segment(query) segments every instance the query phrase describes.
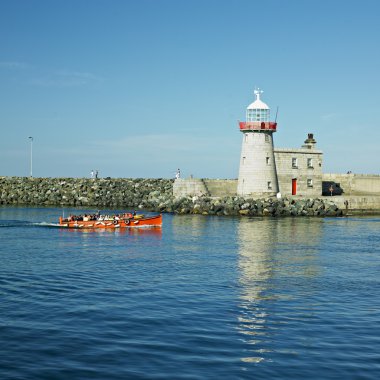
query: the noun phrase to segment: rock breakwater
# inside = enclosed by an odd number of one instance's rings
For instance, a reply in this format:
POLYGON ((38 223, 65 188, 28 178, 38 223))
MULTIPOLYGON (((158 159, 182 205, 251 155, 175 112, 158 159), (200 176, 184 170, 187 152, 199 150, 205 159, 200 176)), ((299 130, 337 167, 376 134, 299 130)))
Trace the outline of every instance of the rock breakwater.
POLYGON ((40 205, 106 208, 137 208, 159 212, 170 212, 181 214, 225 215, 256 216, 342 216, 342 211, 331 200, 317 199, 284 198, 250 199, 234 196, 215 198, 204 196, 173 198, 173 180, 167 179, 121 179, 47 178, 11 177, 0 177, 0 204, 10 205, 40 205))
POLYGON ((105 179, 65 178, 39 178, 17 177, 0 177, 0 204, 37 205, 76 206, 115 207, 138 207, 146 209, 154 209, 166 206, 165 202, 169 201, 173 198, 172 194, 173 180, 163 179, 117 179, 119 178, 105 179))
POLYGON ((225 215, 258 216, 273 216, 277 217, 284 216, 339 216, 343 215, 342 210, 337 207, 334 202, 321 199, 307 199, 285 198, 279 199, 275 198, 257 199, 249 199, 238 197, 228 197, 215 199, 207 197, 194 197, 192 198, 183 198, 176 201, 173 206, 175 212, 181 214, 225 215))

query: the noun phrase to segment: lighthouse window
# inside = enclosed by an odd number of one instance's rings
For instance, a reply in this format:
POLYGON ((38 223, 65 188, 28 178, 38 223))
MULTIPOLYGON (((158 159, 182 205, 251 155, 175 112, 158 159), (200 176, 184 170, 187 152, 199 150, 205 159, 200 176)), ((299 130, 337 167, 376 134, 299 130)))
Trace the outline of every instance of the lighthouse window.
POLYGON ((246 133, 244 138, 245 142, 248 142, 248 136, 246 133))
POLYGON ((269 119, 269 110, 265 109, 248 109, 246 114, 247 120, 247 122, 264 121, 268 121, 269 119))
POLYGON ((272 189, 272 185, 271 181, 268 181, 267 186, 268 184, 268 190, 271 190, 272 189))
POLYGON ((294 157, 292 159, 292 168, 298 168, 298 159, 294 157))
POLYGON ((265 136, 265 142, 269 142, 269 137, 266 133, 265 136))
POLYGON ((242 159, 242 163, 244 166, 246 159, 246 157, 243 157, 242 159))
POLYGON ((269 165, 270 163, 270 158, 268 157, 266 157, 266 164, 269 165))
POLYGON ((307 187, 312 188, 313 187, 313 183, 312 179, 307 179, 307 187))
POLYGON ((308 158, 307 161, 307 167, 309 168, 313 168, 313 162, 312 158, 308 158))

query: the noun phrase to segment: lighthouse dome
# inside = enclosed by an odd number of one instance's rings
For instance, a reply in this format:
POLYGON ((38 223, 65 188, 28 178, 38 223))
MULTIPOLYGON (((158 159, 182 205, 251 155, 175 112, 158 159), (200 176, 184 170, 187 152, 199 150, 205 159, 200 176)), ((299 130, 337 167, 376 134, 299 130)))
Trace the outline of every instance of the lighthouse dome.
POLYGON ((247 109, 269 109, 268 105, 259 99, 257 100, 256 100, 247 107, 247 109))
POLYGON ((247 122, 262 121, 266 122, 269 121, 270 115, 270 109, 267 104, 264 103, 260 98, 261 93, 264 92, 258 89, 254 91, 255 97, 256 95, 256 100, 247 107, 246 116, 246 120, 247 122))

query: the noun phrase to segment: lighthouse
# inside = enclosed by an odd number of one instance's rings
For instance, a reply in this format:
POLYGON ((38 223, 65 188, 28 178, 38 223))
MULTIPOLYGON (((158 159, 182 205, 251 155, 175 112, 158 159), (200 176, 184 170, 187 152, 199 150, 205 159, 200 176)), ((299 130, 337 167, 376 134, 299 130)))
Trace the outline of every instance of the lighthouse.
POLYGON ((279 190, 274 152, 273 139, 273 133, 276 132, 277 122, 270 122, 270 108, 260 98, 263 91, 256 89, 254 92, 256 98, 254 102, 249 105, 246 110, 246 122, 239 122, 239 127, 243 135, 238 181, 237 194, 243 196, 271 196, 277 194, 279 190))

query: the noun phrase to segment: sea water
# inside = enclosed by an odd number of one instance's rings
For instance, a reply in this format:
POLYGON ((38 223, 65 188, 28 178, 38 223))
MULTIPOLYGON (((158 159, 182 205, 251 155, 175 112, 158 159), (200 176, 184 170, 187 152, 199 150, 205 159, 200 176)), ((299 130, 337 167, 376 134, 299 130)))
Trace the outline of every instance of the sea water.
POLYGON ((77 209, 4 207, 0 208, 0 379, 299 379, 380 379, 380 217, 318 218, 246 218, 163 215, 163 229, 73 230, 55 227, 61 212, 78 214, 87 211, 77 209))

